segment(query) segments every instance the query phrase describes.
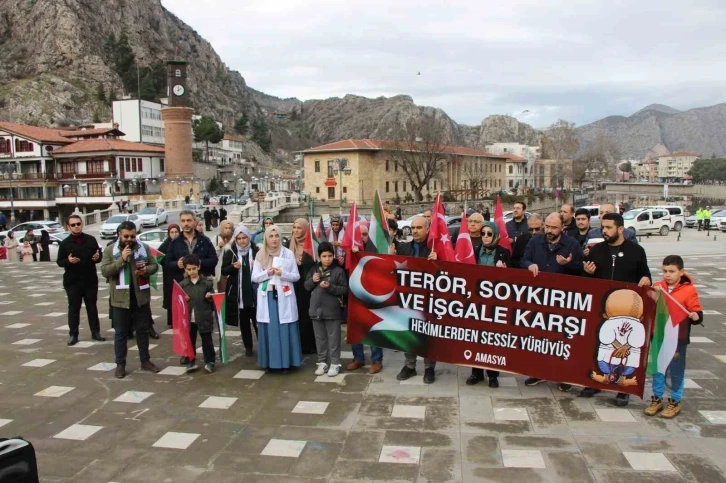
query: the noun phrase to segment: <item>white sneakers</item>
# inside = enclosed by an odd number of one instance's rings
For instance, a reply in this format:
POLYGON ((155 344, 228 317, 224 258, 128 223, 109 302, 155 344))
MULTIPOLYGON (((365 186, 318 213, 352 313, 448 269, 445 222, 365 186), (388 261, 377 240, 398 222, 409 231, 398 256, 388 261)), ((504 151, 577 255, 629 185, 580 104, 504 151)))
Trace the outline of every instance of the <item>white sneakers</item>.
POLYGON ((328 370, 328 365, 325 363, 317 363, 317 368, 314 374, 317 376, 321 376, 325 374, 328 370))
POLYGON ((337 376, 340 372, 341 366, 340 364, 332 364, 329 369, 327 373, 328 377, 333 377, 337 376))

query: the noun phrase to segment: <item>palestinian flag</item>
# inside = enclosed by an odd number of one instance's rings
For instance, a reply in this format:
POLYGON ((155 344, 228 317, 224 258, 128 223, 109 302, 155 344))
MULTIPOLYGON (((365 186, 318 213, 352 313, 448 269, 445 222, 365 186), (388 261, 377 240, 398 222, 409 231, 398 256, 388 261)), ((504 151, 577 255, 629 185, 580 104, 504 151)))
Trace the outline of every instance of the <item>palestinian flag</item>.
POLYGON ((312 228, 312 223, 309 223, 303 246, 304 252, 309 254, 315 262, 319 261, 318 257, 318 253, 319 239, 316 235, 312 228))
POLYGON ((219 334, 220 340, 219 345, 220 357, 222 364, 229 364, 229 359, 227 347, 226 332, 226 297, 224 293, 213 293, 212 297, 217 313, 217 317, 219 329, 219 334))
POLYGON ((651 344, 647 369, 646 374, 650 376, 656 373, 665 374, 668 366, 674 357, 677 348, 680 323, 687 323, 688 311, 667 292, 660 290, 658 296, 653 338, 651 344))
POLYGON ((380 254, 388 254, 391 241, 391 236, 388 227, 388 221, 385 216, 378 190, 376 188, 373 205, 373 212, 371 218, 369 229, 369 238, 376 248, 376 252, 380 254))
MULTIPOLYGON (((149 246, 150 252, 160 267, 163 267, 163 262, 165 255, 161 252, 153 247, 149 246)), ((159 271, 157 269, 157 272, 150 276, 149 282, 151 286, 155 289, 157 289, 157 283, 158 275, 159 271)))

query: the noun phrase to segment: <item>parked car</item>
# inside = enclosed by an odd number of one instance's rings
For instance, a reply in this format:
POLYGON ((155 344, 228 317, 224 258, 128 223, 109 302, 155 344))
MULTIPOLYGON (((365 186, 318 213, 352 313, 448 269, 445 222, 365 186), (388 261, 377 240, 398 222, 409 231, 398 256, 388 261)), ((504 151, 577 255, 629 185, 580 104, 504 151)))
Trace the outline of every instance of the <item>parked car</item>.
POLYGON ((238 205, 243 205, 248 203, 250 199, 250 197, 246 195, 240 195, 236 202, 237 202, 238 205))
POLYGON ((136 226, 137 234, 142 232, 142 226, 140 218, 137 214, 118 214, 111 217, 103 223, 100 232, 100 238, 103 239, 116 237, 117 228, 122 222, 127 221, 133 222, 136 226))
POLYGON ((7 236, 8 232, 13 231, 17 239, 19 234, 25 235, 28 230, 32 229, 34 236, 40 237, 42 230, 46 230, 51 234, 64 232, 62 225, 60 223, 53 221, 31 221, 16 225, 9 230, 0 232, 0 241, 4 240, 7 236))
MULTIPOLYGON (((341 215, 344 227, 348 225, 349 214, 344 214, 342 215, 341 215)), ((359 215, 359 221, 367 221, 367 219, 364 215, 360 214, 359 215)))
MULTIPOLYGON (((504 211, 503 213, 503 217, 505 222, 509 221, 514 218, 513 217, 513 211, 504 211)), ((491 215, 491 221, 495 220, 494 219, 494 213, 492 210, 491 215)), ((531 214, 530 212, 525 212, 525 216, 528 218, 531 214)))
POLYGON ((147 207, 142 209, 138 214, 139 218, 141 221, 142 226, 159 226, 160 224, 167 223, 168 219, 168 214, 166 210, 162 208, 147 207))
POLYGON ((168 235, 166 230, 161 230, 157 229, 147 231, 137 236, 137 240, 145 243, 151 247, 158 249, 161 245, 168 235))
POLYGON ((671 221, 669 212, 663 209, 634 209, 623 214, 624 223, 625 229, 631 230, 637 235, 655 233, 665 236, 670 232, 671 221))
POLYGON ((697 219, 695 215, 692 215, 685 218, 685 227, 688 228, 696 228, 698 223, 697 224, 697 219))
POLYGON ((404 238, 405 238, 411 235, 411 224, 414 218, 421 216, 423 216, 423 213, 419 213, 411 216, 403 220, 398 221, 397 223, 399 230, 401 230, 404 238))
POLYGON ((712 213, 711 215, 709 227, 710 230, 720 230, 721 223, 726 220, 726 210, 720 210, 712 213))
MULTIPOLYGON (((49 246, 49 255, 51 261, 57 261, 58 250, 60 243, 71 234, 68 232, 60 232, 58 233, 50 234, 50 238, 51 242, 49 246)), ((99 244, 99 250, 103 251, 104 247, 99 244)))
POLYGON ((685 224, 685 212, 681 206, 673 205, 659 205, 657 206, 648 206, 645 208, 654 209, 664 209, 668 211, 670 215, 671 226, 669 227, 673 230, 677 231, 681 231, 681 230, 685 224))
POLYGON ((187 210, 191 211, 195 213, 196 217, 200 218, 203 216, 204 208, 201 204, 186 204, 183 206, 183 210, 187 210))

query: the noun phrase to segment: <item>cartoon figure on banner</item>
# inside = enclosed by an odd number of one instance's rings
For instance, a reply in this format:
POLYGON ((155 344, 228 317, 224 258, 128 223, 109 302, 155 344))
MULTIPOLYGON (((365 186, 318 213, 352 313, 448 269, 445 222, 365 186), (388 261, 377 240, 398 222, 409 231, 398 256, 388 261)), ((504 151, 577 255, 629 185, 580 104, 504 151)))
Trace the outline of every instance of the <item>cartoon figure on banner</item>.
POLYGON ((599 329, 599 345, 597 359, 598 371, 590 371, 590 379, 603 384, 616 384, 622 386, 633 386, 638 384, 636 376, 630 377, 641 364, 641 348, 645 344, 646 336, 644 327, 641 321, 643 316, 644 306, 643 299, 637 292, 627 289, 620 289, 612 292, 605 298, 604 313, 605 320, 599 329))

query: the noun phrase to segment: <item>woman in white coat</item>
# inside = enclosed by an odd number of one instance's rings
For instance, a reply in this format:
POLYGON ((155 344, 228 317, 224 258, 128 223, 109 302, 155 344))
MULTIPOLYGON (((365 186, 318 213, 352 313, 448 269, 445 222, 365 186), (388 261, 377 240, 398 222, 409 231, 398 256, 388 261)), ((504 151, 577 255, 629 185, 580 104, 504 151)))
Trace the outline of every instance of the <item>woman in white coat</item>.
POLYGON ((294 284, 300 277, 294 254, 288 249, 282 246, 280 231, 275 225, 266 227, 263 244, 256 257, 251 278, 253 282, 259 284, 257 292, 258 352, 258 365, 263 368, 287 370, 292 367, 299 367, 302 363, 302 356, 298 320, 298 314, 294 284))
POLYGON ((215 277, 214 281, 216 290, 220 292, 226 292, 226 287, 227 277, 222 274, 221 270, 224 252, 230 248, 233 237, 234 226, 231 221, 226 220, 221 222, 219 232, 213 241, 215 248, 218 262, 215 271, 215 277))

